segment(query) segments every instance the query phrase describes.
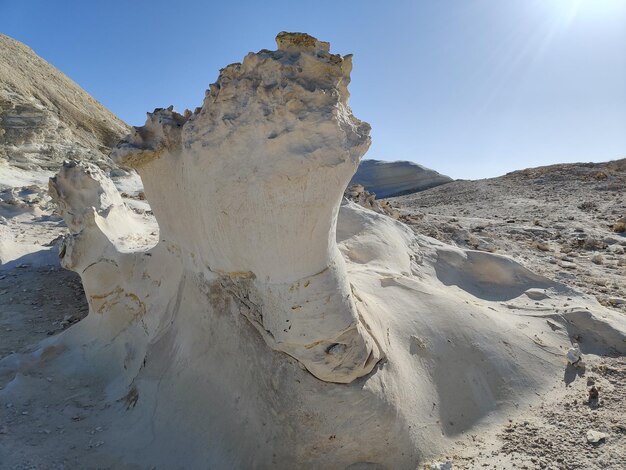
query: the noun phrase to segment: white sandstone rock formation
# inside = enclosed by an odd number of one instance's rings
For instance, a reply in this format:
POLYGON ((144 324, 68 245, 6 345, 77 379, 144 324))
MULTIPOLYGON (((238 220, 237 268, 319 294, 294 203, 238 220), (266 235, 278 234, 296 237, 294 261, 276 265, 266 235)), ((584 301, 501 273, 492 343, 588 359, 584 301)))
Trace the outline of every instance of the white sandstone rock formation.
MULTIPOLYGON (((574 334, 584 336, 583 353, 624 349, 625 320, 591 299, 531 272, 506 257, 458 249, 416 234, 403 223, 346 201, 340 207, 343 191, 369 142, 368 126, 353 117, 347 105, 350 57, 330 54, 328 45, 304 34, 279 34, 277 51, 261 51, 223 69, 198 111, 181 115, 170 109, 159 109, 114 152, 115 161, 138 169, 160 227, 159 242, 152 246, 104 173, 88 163, 66 163, 51 184, 51 193, 72 232, 61 251, 62 263, 81 274, 91 313, 59 336, 47 339, 33 355, 14 355, 0 361, 0 400, 13 403, 45 401, 37 393, 58 397, 66 416, 65 381, 80 392, 80 406, 92 412, 83 420, 98 430, 98 444, 76 459, 78 467, 155 468, 264 468, 411 469, 459 440, 463 433, 498 420, 498 412, 529 404, 563 377, 564 352, 574 334), (528 300, 528 289, 542 289, 563 314, 528 300)), ((75 435, 70 428, 55 444, 68 447, 75 435)))
POLYGON ((370 192, 374 193, 378 199, 404 195, 429 189, 452 181, 452 178, 413 162, 405 161, 386 161, 367 159, 362 161, 352 179, 352 184, 361 184, 370 192))
POLYGON ((337 247, 334 234, 339 204, 345 187, 369 145, 369 126, 354 117, 347 105, 351 58, 330 54, 329 45, 305 35, 282 34, 277 39, 279 50, 247 55, 243 63, 226 66, 206 96, 203 107, 193 114, 179 115, 170 108, 157 110, 112 155, 119 165, 134 167, 143 178, 146 194, 160 226, 162 242, 176 244, 187 266, 210 279, 222 279, 258 305, 259 309, 248 316, 271 347, 293 356, 320 379, 333 382, 349 382, 370 372, 382 356, 378 345, 361 320, 345 274, 345 264, 337 247), (180 220, 180 208, 191 208, 193 216, 180 220))

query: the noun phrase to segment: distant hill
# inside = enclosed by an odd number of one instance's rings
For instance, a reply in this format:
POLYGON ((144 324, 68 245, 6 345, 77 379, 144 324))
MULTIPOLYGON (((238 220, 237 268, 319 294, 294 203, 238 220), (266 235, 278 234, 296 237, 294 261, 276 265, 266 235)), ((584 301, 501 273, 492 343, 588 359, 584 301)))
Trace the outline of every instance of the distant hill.
POLYGON ((73 158, 86 159, 105 167, 112 165, 107 156, 111 147, 122 137, 130 131, 129 127, 61 72, 34 53, 32 49, 13 39, 0 34, 0 172, 1 178, 0 185, 9 186, 45 180, 50 172, 56 171, 64 159, 73 158))
POLYGON ((623 279, 626 268, 626 158, 607 162, 593 163, 563 163, 514 171, 498 177, 478 180, 457 180, 446 185, 385 201, 403 215, 402 220, 415 228, 418 232, 464 248, 501 253, 520 261, 535 272, 596 296, 600 303, 626 313, 626 284, 623 279))
POLYGON ((405 161, 396 161, 392 162, 376 160, 363 160, 359 166, 351 182, 353 184, 361 184, 370 192, 375 192, 377 199, 404 195, 425 190, 437 186, 453 181, 451 178, 413 162, 405 161))

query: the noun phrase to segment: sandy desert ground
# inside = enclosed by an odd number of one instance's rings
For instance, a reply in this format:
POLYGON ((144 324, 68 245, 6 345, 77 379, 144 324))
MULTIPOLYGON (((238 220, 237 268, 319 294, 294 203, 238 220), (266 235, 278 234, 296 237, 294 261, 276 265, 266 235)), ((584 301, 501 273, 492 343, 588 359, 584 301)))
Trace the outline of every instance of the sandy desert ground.
POLYGON ((418 193, 384 200, 401 211, 403 220, 420 232, 441 240, 463 247, 508 255, 537 272, 593 295, 604 305, 626 312, 626 233, 612 229, 626 214, 626 159, 597 164, 565 164, 521 170, 497 178, 471 181, 457 181, 418 193))
MULTIPOLYGON (((461 247, 506 254, 534 271, 596 297, 601 304, 626 314, 626 234, 613 229, 626 214, 626 159, 607 163, 563 164, 517 171, 498 178, 472 181, 456 181, 421 192, 383 200, 401 214, 400 218, 419 232, 461 247)), ((626 464, 626 366, 623 355, 614 357, 593 357, 580 375, 570 370, 552 392, 538 398, 538 404, 511 417, 509 423, 493 434, 475 436, 475 443, 461 443, 456 454, 452 452, 446 457, 457 468, 623 468, 626 464), (589 404, 588 391, 593 384, 600 390, 601 406, 589 404), (607 437, 596 443, 586 440, 589 429, 604 432, 607 437)))

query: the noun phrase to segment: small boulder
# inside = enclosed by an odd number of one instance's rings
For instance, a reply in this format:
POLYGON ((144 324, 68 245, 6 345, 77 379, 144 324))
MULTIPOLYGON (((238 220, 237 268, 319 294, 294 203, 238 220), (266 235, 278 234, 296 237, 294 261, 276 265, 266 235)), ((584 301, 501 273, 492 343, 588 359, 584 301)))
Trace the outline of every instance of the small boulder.
POLYGON ((589 430, 586 434, 586 438, 588 443, 595 444, 602 442, 600 441, 604 441, 608 438, 608 434, 601 432, 593 430, 589 430))
POLYGON ((582 354, 579 347, 577 343, 574 343, 570 349, 567 352, 566 356, 569 363, 573 365, 576 365, 581 362, 582 354))

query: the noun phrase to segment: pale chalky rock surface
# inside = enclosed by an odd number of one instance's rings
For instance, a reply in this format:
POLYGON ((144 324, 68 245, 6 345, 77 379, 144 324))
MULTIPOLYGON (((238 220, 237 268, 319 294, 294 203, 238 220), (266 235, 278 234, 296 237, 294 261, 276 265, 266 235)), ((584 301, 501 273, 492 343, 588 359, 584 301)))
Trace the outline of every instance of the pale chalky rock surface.
POLYGON ((33 354, 11 354, 0 361, 0 400, 12 407, 0 407, 0 418, 9 430, 0 441, 0 456, 10 467, 24 464, 89 468, 252 468, 413 469, 451 446, 533 404, 541 394, 562 381, 573 336, 586 338, 579 346, 586 359, 612 351, 625 354, 626 320, 591 298, 534 273, 505 256, 456 248, 418 234, 395 219, 340 199, 369 142, 369 127, 355 118, 346 103, 351 58, 330 54, 328 44, 303 34, 280 33, 277 51, 261 51, 223 69, 198 111, 182 114, 160 108, 115 151, 114 160, 138 169, 160 228, 158 244, 140 230, 142 219, 127 208, 103 173, 92 165, 68 162, 51 182, 51 194, 71 230, 61 249, 62 263, 81 275, 90 309, 88 316, 57 336, 44 340, 33 354), (37 422, 47 430, 34 447, 20 438, 37 422))
POLYGON ((219 278, 262 306, 259 312, 250 312, 250 318, 273 348, 289 353, 320 379, 333 382, 349 382, 370 372, 381 357, 379 347, 360 319, 345 273, 345 267, 334 238, 338 207, 347 183, 369 145, 369 126, 354 117, 347 105, 351 58, 328 53, 329 46, 305 35, 284 35, 278 37, 279 50, 248 54, 242 63, 228 65, 206 95, 203 107, 194 114, 180 115, 170 109, 158 110, 112 154, 116 163, 136 167, 144 182, 145 192, 161 228, 161 239, 179 247, 188 267, 209 278, 219 278), (180 210, 184 207, 193 211, 181 224, 180 210))

